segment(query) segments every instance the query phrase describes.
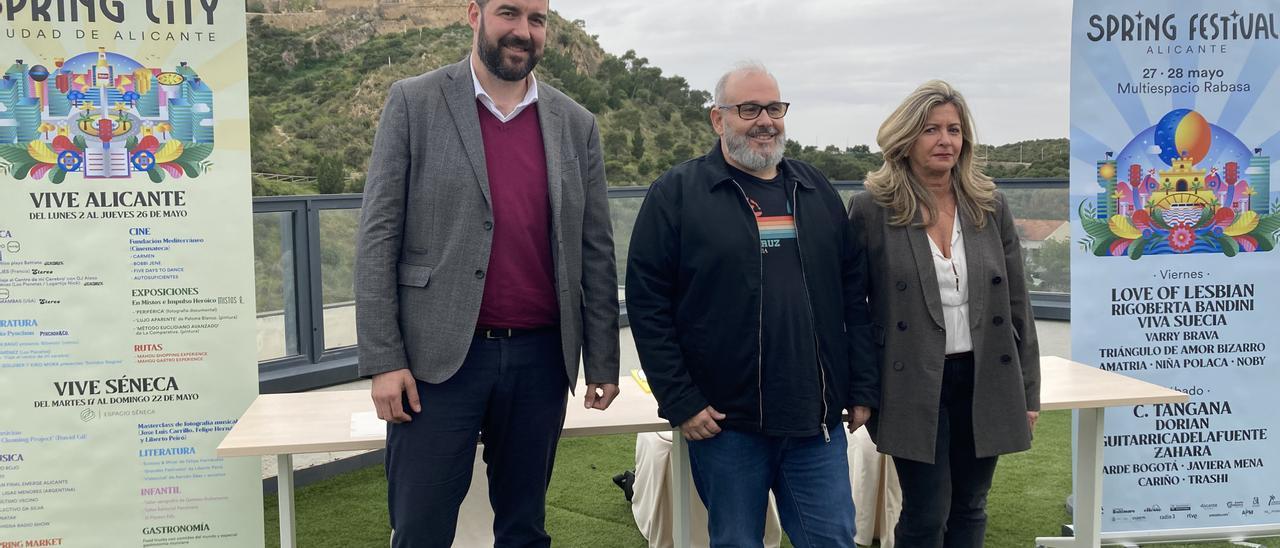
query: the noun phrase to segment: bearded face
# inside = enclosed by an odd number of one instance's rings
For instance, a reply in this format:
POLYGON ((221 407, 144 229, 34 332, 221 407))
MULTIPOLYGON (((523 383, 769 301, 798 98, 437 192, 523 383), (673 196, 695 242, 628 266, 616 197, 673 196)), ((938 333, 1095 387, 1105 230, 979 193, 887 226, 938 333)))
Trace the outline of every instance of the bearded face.
POLYGON ((490 14, 482 14, 479 23, 477 47, 480 59, 490 72, 502 80, 514 82, 524 80, 542 58, 545 39, 545 27, 540 27, 515 25, 504 18, 490 14), (496 20, 493 25, 488 24, 490 19, 496 20), (528 33, 522 33, 521 28, 527 28, 528 33))
POLYGON ((736 162, 751 171, 761 171, 778 164, 784 155, 786 138, 783 130, 775 125, 766 126, 752 125, 744 130, 726 123, 723 137, 730 157, 736 162))

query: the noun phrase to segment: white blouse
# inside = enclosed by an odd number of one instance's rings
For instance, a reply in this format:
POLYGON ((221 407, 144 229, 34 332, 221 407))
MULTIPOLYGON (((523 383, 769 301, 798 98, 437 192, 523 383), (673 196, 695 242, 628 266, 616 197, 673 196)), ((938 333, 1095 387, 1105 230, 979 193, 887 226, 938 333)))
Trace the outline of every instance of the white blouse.
POLYGON ((951 259, 946 258, 931 237, 925 236, 929 241, 939 288, 946 333, 945 354, 951 354, 971 351, 973 347, 969 326, 969 314, 968 305, 969 299, 967 266, 960 218, 957 214, 954 219, 951 243, 951 259))

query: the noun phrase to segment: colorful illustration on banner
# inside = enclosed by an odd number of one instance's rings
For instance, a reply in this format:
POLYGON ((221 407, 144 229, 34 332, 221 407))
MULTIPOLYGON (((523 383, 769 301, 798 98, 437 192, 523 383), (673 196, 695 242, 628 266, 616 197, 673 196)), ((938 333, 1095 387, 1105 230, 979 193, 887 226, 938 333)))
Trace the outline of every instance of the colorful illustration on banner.
POLYGON ((1087 235, 1081 243, 1096 256, 1125 256, 1136 260, 1145 255, 1219 253, 1231 256, 1244 252, 1268 252, 1275 248, 1280 219, 1274 204, 1269 203, 1271 159, 1257 148, 1251 150, 1230 132, 1207 121, 1198 111, 1180 108, 1166 113, 1157 124, 1136 135, 1115 157, 1111 152, 1097 162, 1097 182, 1103 189, 1092 202, 1086 200, 1079 205, 1080 221, 1087 235))
POLYGON ((0 78, 0 172, 20 181, 28 177, 60 185, 73 172, 87 179, 128 179, 144 176, 159 184, 168 178, 197 177, 212 168, 207 159, 214 149, 214 104, 212 90, 185 61, 171 71, 146 67, 134 60, 99 47, 97 52, 88 52, 53 61, 53 69, 16 60, 0 78))

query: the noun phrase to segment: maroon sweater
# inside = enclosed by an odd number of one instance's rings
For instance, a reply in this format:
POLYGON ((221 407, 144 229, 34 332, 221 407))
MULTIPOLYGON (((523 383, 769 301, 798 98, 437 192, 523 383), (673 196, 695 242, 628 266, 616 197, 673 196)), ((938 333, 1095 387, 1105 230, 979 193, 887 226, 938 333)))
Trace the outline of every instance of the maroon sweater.
POLYGON ((555 326, 560 320, 551 247, 551 220, 546 159, 536 102, 507 123, 500 121, 477 99, 494 220, 492 246, 477 327, 527 329, 555 326))

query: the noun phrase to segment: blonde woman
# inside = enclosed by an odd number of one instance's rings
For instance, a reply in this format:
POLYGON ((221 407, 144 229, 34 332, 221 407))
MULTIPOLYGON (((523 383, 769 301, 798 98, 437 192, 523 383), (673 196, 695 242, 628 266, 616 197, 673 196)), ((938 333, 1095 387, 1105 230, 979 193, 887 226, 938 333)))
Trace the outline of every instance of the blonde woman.
POLYGON ((982 174, 974 156, 975 132, 969 109, 960 93, 945 82, 934 80, 921 85, 883 123, 876 138, 886 160, 881 168, 867 177, 866 191, 852 198, 849 215, 867 255, 873 340, 879 347, 882 387, 880 405, 867 424, 881 452, 893 455, 903 492, 903 510, 895 532, 899 545, 915 547, 982 547, 986 521, 985 506, 998 455, 1029 449, 1039 407, 1039 366, 1036 334, 1024 278, 1020 244, 1011 213, 991 179, 982 174))

